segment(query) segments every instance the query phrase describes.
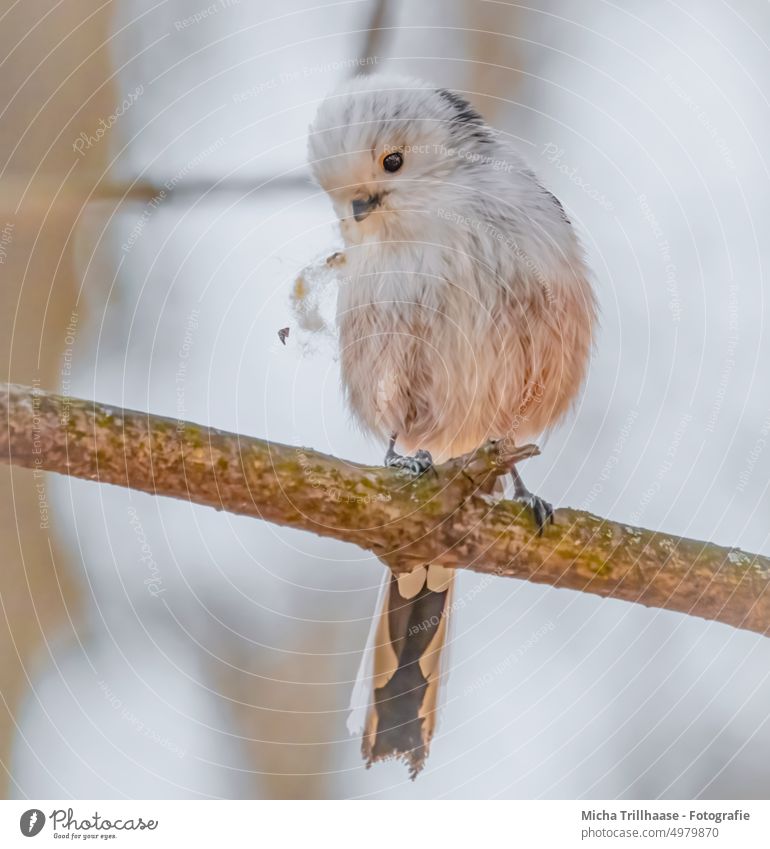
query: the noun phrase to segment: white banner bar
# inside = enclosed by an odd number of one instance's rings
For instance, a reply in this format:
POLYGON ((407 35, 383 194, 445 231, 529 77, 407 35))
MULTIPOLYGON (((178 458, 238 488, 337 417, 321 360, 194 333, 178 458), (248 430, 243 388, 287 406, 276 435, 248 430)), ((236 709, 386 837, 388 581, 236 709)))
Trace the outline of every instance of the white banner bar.
POLYGON ((399 847, 490 846, 556 849, 575 847, 660 847, 693 846, 750 849, 770 846, 770 802, 764 801, 613 801, 591 802, 557 801, 283 801, 147 801, 0 801, 0 847, 67 845, 105 845, 193 848, 197 847, 312 846, 356 847, 362 849, 395 849, 399 847))

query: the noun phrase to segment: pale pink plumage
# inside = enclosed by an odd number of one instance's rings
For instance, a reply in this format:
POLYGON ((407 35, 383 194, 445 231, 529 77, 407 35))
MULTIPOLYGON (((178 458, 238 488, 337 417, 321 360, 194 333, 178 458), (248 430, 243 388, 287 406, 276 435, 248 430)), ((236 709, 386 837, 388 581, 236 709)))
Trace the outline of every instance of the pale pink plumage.
MULTIPOLYGON (((490 437, 520 443, 538 436, 562 419, 584 384, 597 308, 580 246, 560 203, 543 188, 512 147, 458 96, 417 80, 372 76, 351 81, 324 101, 311 128, 309 146, 312 171, 335 205, 346 247, 337 311, 342 379, 349 406, 361 426, 384 440, 397 432, 402 450, 428 449, 437 460, 468 452, 490 437), (371 212, 359 222, 352 217, 353 200, 373 199, 371 212), (395 174, 384 170, 383 157, 400 150, 404 163, 395 174)), ((374 658, 374 694, 365 728, 364 751, 368 761, 392 754, 406 758, 414 775, 421 768, 431 737, 451 578, 433 578, 427 564, 400 587, 394 582, 381 618, 374 658), (409 670, 400 669, 412 616, 430 607, 433 597, 426 592, 436 580, 446 591, 444 612, 418 664, 426 685, 421 687, 418 716, 404 714, 402 742, 397 729, 380 727, 384 713, 410 694, 382 696, 388 683, 409 670), (422 747, 409 738, 415 721, 420 728, 422 747), (378 730, 388 741, 378 748, 378 730)))

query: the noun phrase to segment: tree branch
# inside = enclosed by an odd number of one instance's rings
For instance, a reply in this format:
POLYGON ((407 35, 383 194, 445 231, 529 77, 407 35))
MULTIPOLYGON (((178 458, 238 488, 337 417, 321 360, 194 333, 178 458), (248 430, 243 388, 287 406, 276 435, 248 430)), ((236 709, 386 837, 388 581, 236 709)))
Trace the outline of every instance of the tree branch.
POLYGON ((171 419, 9 384, 0 386, 0 412, 8 425, 0 434, 0 458, 5 463, 118 485, 250 516, 353 543, 374 553, 397 573, 428 562, 495 575, 513 577, 698 616, 764 634, 770 632, 770 558, 616 523, 584 512, 567 509, 556 510, 556 524, 538 536, 528 512, 519 504, 490 497, 495 480, 513 463, 539 453, 535 446, 516 447, 491 442, 472 454, 448 462, 414 481, 391 469, 359 465, 307 449, 279 444, 171 419))

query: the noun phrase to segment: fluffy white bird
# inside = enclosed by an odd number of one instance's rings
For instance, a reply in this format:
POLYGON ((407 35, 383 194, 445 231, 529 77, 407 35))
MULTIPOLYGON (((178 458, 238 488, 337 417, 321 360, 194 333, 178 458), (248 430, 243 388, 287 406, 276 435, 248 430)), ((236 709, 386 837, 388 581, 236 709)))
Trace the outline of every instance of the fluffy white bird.
MULTIPOLYGON (((433 462, 472 450, 490 438, 520 443, 545 432, 564 417, 582 386, 589 361, 596 307, 580 245, 559 201, 543 187, 511 146, 459 95, 418 80, 384 75, 357 78, 326 97, 309 131, 309 160, 316 180, 332 199, 346 247, 337 307, 342 381, 350 408, 361 427, 388 442, 386 464, 421 473, 433 462), (411 455, 396 454, 396 445, 411 455)), ((423 766, 435 725, 436 699, 453 584, 452 571, 428 564, 391 581, 376 629, 372 688, 362 746, 367 763, 395 755, 407 761, 413 778, 423 766)), ((528 492, 513 467, 515 496, 531 507, 539 529, 553 517, 550 504, 528 492)))

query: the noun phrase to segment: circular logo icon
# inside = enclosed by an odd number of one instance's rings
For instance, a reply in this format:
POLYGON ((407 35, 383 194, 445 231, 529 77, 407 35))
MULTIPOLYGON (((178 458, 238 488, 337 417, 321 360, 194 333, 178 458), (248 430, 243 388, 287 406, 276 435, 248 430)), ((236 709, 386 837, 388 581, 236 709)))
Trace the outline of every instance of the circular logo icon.
POLYGON ((46 818, 43 812, 38 809, 31 809, 24 812, 20 818, 20 829, 22 834, 28 837, 33 837, 40 833, 45 823, 46 818))

